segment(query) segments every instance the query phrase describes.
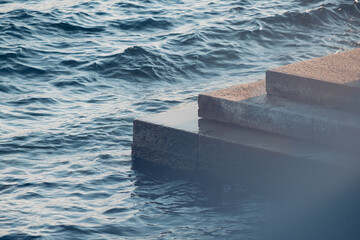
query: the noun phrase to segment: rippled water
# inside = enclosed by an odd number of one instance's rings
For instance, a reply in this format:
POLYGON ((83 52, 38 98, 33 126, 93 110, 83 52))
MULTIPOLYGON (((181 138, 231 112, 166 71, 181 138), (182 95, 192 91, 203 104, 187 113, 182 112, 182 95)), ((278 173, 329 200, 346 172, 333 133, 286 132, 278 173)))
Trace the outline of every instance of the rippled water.
POLYGON ((167 0, 137 0, 129 1, 101 0, 97 1, 83 0, 0 0, 0 230, 0 239, 97 239, 142 238, 251 239, 259 227, 262 216, 259 210, 264 203, 262 198, 242 189, 241 185, 234 183, 224 185, 204 182, 200 179, 181 176, 163 175, 142 169, 132 169, 130 154, 133 118, 169 109, 181 103, 195 102, 198 92, 263 78, 265 70, 272 67, 360 46, 360 7, 349 0, 303 0, 299 1, 279 0, 268 1, 246 0, 213 1, 167 0))

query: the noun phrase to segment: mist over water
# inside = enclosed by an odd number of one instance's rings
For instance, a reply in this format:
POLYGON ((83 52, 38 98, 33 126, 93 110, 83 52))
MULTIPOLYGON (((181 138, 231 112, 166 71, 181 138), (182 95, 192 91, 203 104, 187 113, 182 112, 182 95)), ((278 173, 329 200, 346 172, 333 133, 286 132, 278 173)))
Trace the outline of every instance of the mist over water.
POLYGON ((233 182, 225 185, 205 182, 197 178, 158 174, 131 168, 132 120, 137 117, 167 110, 180 104, 196 102, 197 93, 263 78, 266 69, 273 67, 354 48, 360 47, 360 6, 348 0, 287 1, 232 0, 228 1, 152 0, 137 1, 39 0, 20 1, 0 0, 0 239, 133 239, 147 238, 152 239, 186 238, 203 239, 253 239, 261 224, 262 215, 261 210, 266 201, 262 197, 243 189, 242 185, 233 182))

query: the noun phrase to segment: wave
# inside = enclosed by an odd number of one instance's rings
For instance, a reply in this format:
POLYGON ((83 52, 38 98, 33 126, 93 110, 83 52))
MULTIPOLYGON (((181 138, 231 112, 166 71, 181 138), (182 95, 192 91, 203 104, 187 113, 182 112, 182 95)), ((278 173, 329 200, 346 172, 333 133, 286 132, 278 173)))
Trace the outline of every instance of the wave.
POLYGON ((0 82, 0 92, 4 93, 13 94, 23 93, 23 91, 17 87, 13 85, 8 84, 4 84, 0 82))
POLYGON ((316 27, 322 26, 327 27, 337 25, 343 25, 343 23, 349 20, 349 17, 359 17, 359 13, 355 9, 353 5, 344 4, 340 5, 328 4, 303 12, 296 11, 294 12, 285 12, 284 14, 258 19, 265 24, 274 26, 275 27, 280 25, 291 26, 301 26, 307 29, 313 29, 316 27))
POLYGON ((114 6, 126 9, 132 8, 139 9, 146 9, 146 7, 142 5, 138 4, 136 4, 128 2, 117 2, 119 3, 115 3, 114 6))
POLYGON ((11 101, 7 102, 7 104, 20 106, 34 104, 38 103, 44 105, 52 105, 57 103, 57 101, 56 100, 52 98, 40 97, 27 97, 29 98, 24 98, 20 100, 15 101, 11 101))
POLYGON ((27 38, 32 37, 33 34, 31 28, 17 24, 9 22, 4 22, 6 23, 0 23, 0 33, 1 31, 3 36, 7 35, 19 39, 23 40, 27 38))
POLYGON ((41 239, 44 237, 37 235, 30 235, 22 233, 10 233, 12 234, 8 234, 1 236, 0 235, 0 240, 6 240, 23 239, 30 240, 37 239, 41 239))
POLYGON ((24 75, 22 76, 26 76, 37 75, 35 76, 47 74, 47 71, 39 67, 30 66, 19 62, 15 64, 14 64, 10 67, 8 63, 7 66, 1 67, 0 68, 0 74, 15 74, 13 73, 24 75))
POLYGON ((176 64, 167 57, 167 58, 163 55, 155 50, 137 46, 127 48, 121 53, 113 54, 99 58, 96 62, 92 62, 82 69, 83 70, 96 72, 107 78, 115 78, 130 81, 147 81, 151 80, 156 81, 174 81, 185 74, 176 64))
POLYGON ((69 22, 61 21, 59 22, 46 24, 47 27, 52 28, 58 29, 63 31, 75 33, 79 32, 86 33, 97 33, 101 32, 105 30, 105 27, 101 26, 89 27, 82 26, 79 24, 69 22))
POLYGON ((112 27, 118 28, 122 30, 140 31, 159 30, 159 29, 163 30, 167 30, 174 26, 173 22, 163 19, 148 18, 144 19, 140 19, 136 18, 137 19, 128 19, 118 20, 112 21, 109 25, 112 27))
POLYGON ((61 80, 63 81, 58 81, 52 84, 55 86, 59 88, 72 87, 78 87, 85 88, 86 86, 87 85, 83 84, 76 80, 61 80))

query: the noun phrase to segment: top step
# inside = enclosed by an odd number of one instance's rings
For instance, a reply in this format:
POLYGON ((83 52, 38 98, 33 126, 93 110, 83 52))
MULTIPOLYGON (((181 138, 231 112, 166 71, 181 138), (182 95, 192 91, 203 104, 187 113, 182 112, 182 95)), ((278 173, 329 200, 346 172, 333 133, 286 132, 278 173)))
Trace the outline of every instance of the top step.
POLYGON ((360 111, 360 48, 319 58, 296 63, 268 70, 266 73, 266 90, 269 95, 276 95, 296 100, 319 104, 326 106, 340 108, 355 111, 360 111))

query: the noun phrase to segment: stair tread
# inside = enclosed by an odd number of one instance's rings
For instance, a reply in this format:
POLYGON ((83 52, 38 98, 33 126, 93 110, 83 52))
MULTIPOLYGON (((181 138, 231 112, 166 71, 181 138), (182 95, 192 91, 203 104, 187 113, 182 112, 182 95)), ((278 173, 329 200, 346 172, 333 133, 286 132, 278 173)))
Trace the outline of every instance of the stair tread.
POLYGON ((338 109, 333 109, 324 107, 317 105, 304 103, 277 96, 270 96, 265 93, 265 81, 261 80, 256 82, 228 88, 199 95, 199 115, 202 117, 235 124, 242 126, 254 128, 288 136, 327 143, 336 144, 340 141, 349 140, 360 140, 360 114, 350 112, 338 109), (240 98, 236 96, 245 96, 240 98))
POLYGON ((266 72, 266 85, 267 93, 271 95, 275 95, 297 100, 319 104, 332 107, 344 109, 352 111, 360 111, 360 70, 359 66, 360 62, 360 48, 355 49, 323 57, 304 61, 291 64, 271 69, 266 72))
MULTIPOLYGON (((197 106, 192 107, 150 116, 145 118, 136 120, 134 124, 134 128, 147 128, 147 124, 154 124, 159 126, 158 132, 165 128, 175 131, 180 131, 210 139, 214 139, 227 144, 234 144, 244 146, 251 149, 268 153, 276 153, 288 156, 294 158, 304 159, 338 165, 347 165, 357 162, 357 158, 340 151, 322 145, 310 143, 306 141, 255 129, 228 124, 212 120, 202 119, 197 116, 197 106)), ((152 147, 162 151, 167 151, 168 148, 164 148, 156 143, 151 144, 146 143, 147 147, 152 147)), ((134 136, 134 145, 145 145, 139 141, 137 136, 134 136)), ((202 144, 198 142, 192 144, 202 144)), ((136 130, 133 134, 136 135, 136 130)))

